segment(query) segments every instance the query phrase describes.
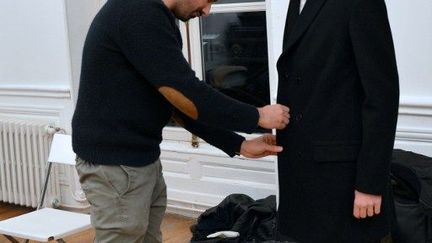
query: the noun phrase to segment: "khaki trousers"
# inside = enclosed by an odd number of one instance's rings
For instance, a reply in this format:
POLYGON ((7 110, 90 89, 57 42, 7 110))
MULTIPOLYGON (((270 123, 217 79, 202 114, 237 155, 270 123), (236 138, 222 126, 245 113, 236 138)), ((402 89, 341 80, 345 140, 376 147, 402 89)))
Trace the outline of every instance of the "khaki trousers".
POLYGON ((76 166, 82 187, 91 206, 91 222, 96 231, 95 243, 158 243, 162 242, 162 236, 160 228, 166 208, 167 199, 166 186, 162 173, 162 168, 160 160, 146 166, 140 167, 134 167, 119 165, 111 166, 96 164, 77 158, 76 166))

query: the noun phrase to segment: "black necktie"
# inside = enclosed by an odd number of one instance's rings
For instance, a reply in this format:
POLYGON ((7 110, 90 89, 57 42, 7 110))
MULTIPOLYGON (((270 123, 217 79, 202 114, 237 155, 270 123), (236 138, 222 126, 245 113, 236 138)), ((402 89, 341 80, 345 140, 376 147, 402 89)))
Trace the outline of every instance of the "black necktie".
POLYGON ((287 15, 285 27, 283 42, 283 51, 285 51, 286 50, 288 37, 294 26, 300 14, 300 0, 290 0, 290 2, 287 15))

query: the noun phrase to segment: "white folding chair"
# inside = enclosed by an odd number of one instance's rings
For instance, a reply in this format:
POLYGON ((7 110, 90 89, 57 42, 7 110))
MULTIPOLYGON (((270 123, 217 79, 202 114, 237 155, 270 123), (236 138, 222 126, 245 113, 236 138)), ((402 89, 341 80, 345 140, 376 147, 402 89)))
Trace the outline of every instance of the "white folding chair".
POLYGON ((50 208, 42 208, 48 184, 52 163, 57 163, 69 165, 75 165, 75 154, 72 149, 71 140, 71 135, 55 134, 51 145, 44 185, 40 197, 38 209, 35 211, 5 220, 0 221, 0 234, 2 234, 10 241, 14 243, 20 242, 13 237, 26 239, 26 242, 33 240, 42 242, 46 242, 54 240, 61 243, 66 242, 62 239, 68 236, 91 228, 90 216, 86 214, 71 212, 50 208))

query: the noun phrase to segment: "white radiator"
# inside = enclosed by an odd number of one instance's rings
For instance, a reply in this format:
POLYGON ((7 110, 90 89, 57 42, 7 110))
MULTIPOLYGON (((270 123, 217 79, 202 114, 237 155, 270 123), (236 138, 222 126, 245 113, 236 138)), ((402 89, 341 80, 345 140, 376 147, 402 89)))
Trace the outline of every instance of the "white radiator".
MULTIPOLYGON (((49 150, 53 134, 53 130, 48 122, 38 121, 30 121, 0 117, 0 201, 24 206, 37 207, 40 194, 43 187, 45 172, 49 150)), ((60 199, 60 188, 58 176, 58 169, 54 166, 51 174, 45 202, 51 202, 60 199)))

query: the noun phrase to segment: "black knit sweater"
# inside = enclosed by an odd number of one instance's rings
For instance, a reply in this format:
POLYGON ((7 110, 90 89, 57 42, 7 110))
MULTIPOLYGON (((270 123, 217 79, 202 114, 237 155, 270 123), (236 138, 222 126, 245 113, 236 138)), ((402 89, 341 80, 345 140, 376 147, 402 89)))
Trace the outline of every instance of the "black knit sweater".
POLYGON ((159 145, 162 139, 162 130, 169 120, 175 110, 158 90, 161 86, 173 88, 181 93, 195 105, 198 112, 197 120, 190 119, 184 115, 180 114, 186 128, 222 150, 232 157, 237 153, 244 138, 226 129, 246 132, 250 133, 256 128, 259 116, 256 108, 234 100, 218 92, 198 79, 183 56, 181 36, 173 15, 161 0, 109 0, 94 19, 88 32, 84 47, 78 100, 72 123, 73 149, 79 157, 90 162, 102 164, 120 164, 134 166, 146 165, 155 161, 160 155, 159 145))

